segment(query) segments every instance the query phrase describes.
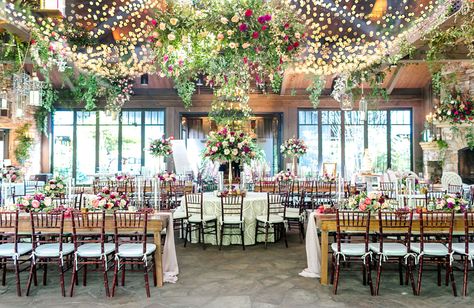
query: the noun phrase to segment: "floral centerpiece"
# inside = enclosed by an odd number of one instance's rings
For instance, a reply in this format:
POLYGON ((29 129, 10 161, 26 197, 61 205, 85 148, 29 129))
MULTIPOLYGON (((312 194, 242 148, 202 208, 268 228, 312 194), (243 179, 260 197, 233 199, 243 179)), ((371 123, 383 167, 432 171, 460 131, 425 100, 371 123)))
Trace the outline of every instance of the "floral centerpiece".
POLYGON ((321 178, 322 181, 326 183, 335 183, 336 181, 336 179, 334 175, 331 175, 326 172, 326 174, 325 172, 321 178))
POLYGON ((118 181, 122 182, 127 181, 133 179, 133 177, 128 174, 118 174, 115 176, 115 180, 118 181))
POLYGON ((246 195, 246 191, 239 188, 236 188, 232 186, 230 190, 226 189, 218 193, 218 197, 236 196, 240 196, 245 197, 246 195))
MULTIPOLYGON (((235 131, 225 127, 217 132, 210 132, 203 155, 212 161, 216 161, 221 163, 228 162, 230 167, 233 162, 239 162, 243 164, 249 163, 254 158, 257 156, 257 150, 256 145, 251 136, 241 131, 235 131)), ((232 182, 232 172, 229 172, 229 186, 232 182)))
POLYGON ((281 171, 275 176, 275 180, 279 182, 291 181, 292 180, 296 179, 296 176, 290 171, 281 171))
POLYGON ((447 194, 442 197, 443 198, 438 198, 435 203, 435 206, 436 210, 451 211, 455 210, 453 211, 460 213, 464 212, 467 210, 468 206, 468 201, 463 198, 462 197, 459 193, 455 194, 447 194))
POLYGON ((167 138, 166 139, 164 135, 161 137, 163 138, 152 140, 149 146, 149 151, 152 156, 158 158, 158 169, 160 172, 164 169, 163 166, 163 158, 167 158, 168 157, 173 153, 171 141, 175 138, 171 136, 167 138))
POLYGON ((172 172, 166 171, 166 172, 159 174, 156 175, 156 178, 160 179, 160 181, 167 182, 173 182, 177 180, 177 178, 176 174, 172 172))
POLYGON ((11 182, 13 183, 21 180, 22 174, 20 169, 16 167, 12 166, 10 166, 8 167, 2 168, 2 180, 4 181, 11 182))
POLYGON ((126 193, 122 193, 111 191, 108 187, 104 187, 94 198, 90 200, 89 205, 88 203, 87 208, 94 211, 101 210, 105 210, 110 211, 127 209, 129 203, 129 199, 126 193))
POLYGON ((64 196, 66 192, 66 186, 64 182, 63 178, 62 178, 58 176, 46 182, 43 188, 44 194, 49 197, 57 197, 64 196))
POLYGON ((407 191, 408 187, 408 182, 410 178, 413 178, 414 180, 414 187, 411 189, 414 189, 416 191, 420 190, 420 185, 418 177, 414 175, 410 175, 409 173, 401 173, 403 174, 399 175, 400 181, 400 187, 402 191, 407 191))
POLYGON ((27 195, 23 197, 20 198, 17 203, 17 208, 26 212, 32 212, 30 211, 36 212, 47 211, 47 210, 52 208, 52 198, 45 195, 46 194, 40 193, 36 193, 33 195, 27 195))
POLYGON ((432 119, 441 122, 446 121, 450 122, 454 124, 465 123, 470 123, 474 121, 474 99, 470 97, 466 96, 458 95, 454 95, 448 100, 444 102, 437 106, 432 119))
POLYGON ((300 139, 294 138, 290 138, 283 143, 280 148, 280 152, 286 157, 288 157, 292 158, 293 162, 293 172, 296 176, 297 172, 297 158, 306 154, 307 150, 307 147, 304 141, 300 139))
POLYGON ((380 209, 385 209, 390 207, 389 202, 387 202, 387 197, 382 194, 383 193, 378 192, 374 192, 368 193, 362 192, 362 193, 352 196, 348 199, 347 207, 352 210, 367 211, 376 211, 380 209))

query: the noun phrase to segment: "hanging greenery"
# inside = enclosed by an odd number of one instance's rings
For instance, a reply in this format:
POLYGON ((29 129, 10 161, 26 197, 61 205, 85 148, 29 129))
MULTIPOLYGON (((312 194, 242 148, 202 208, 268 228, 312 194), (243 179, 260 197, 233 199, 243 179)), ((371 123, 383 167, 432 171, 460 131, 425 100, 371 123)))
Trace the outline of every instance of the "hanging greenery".
POLYGON ((55 110, 54 105, 58 99, 58 91, 52 88, 51 82, 45 82, 43 88, 43 94, 42 105, 36 110, 35 114, 35 118, 37 129, 40 133, 47 134, 47 126, 49 115, 53 114, 55 110))
POLYGON ((73 96, 77 104, 81 103, 85 105, 85 109, 89 111, 96 108, 97 99, 100 94, 98 82, 96 76, 91 74, 87 75, 83 74, 80 74, 75 84, 73 92, 73 96))
POLYGON ((15 130, 16 138, 17 143, 14 152, 16 159, 20 164, 24 164, 28 160, 30 156, 31 149, 34 143, 34 138, 30 137, 29 132, 31 125, 32 124, 26 123, 15 130))
POLYGON ((325 85, 325 79, 318 75, 314 76, 311 84, 310 85, 306 90, 309 94, 309 99, 314 109, 318 108, 320 103, 320 97, 325 85))

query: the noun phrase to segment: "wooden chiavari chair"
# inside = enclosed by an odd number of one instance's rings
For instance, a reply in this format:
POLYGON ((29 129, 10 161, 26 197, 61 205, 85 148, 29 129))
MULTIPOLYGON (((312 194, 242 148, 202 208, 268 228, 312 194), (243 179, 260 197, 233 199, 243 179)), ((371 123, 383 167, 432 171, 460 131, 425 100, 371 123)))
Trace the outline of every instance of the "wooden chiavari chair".
POLYGON ((269 234, 273 234, 275 242, 277 241, 277 236, 282 234, 284 239, 286 248, 288 248, 285 226, 285 219, 286 207, 288 204, 288 198, 289 198, 287 193, 279 194, 281 193, 267 193, 267 209, 265 215, 261 215, 256 217, 256 222, 255 243, 257 243, 258 235, 263 233, 265 237, 265 249, 267 248, 268 238, 269 234), (270 231, 271 228, 274 231, 270 231))
POLYGON ((449 184, 448 187, 447 193, 450 194, 461 194, 459 195, 463 196, 463 185, 457 185, 449 184))
POLYGON ((380 182, 379 185, 379 190, 382 194, 386 196, 390 199, 396 199, 396 183, 392 182, 380 182))
POLYGON ((37 267, 43 266, 43 285, 46 285, 47 277, 48 264, 57 265, 59 269, 61 293, 64 298, 66 296, 64 278, 64 273, 68 271, 71 267, 69 262, 65 262, 65 258, 67 259, 74 253, 74 245, 71 243, 67 243, 67 236, 64 235, 64 211, 56 213, 40 213, 30 212, 31 227, 32 233, 32 264, 30 270, 27 286, 26 294, 28 297, 32 281, 36 276, 37 267))
POLYGON ((218 243, 217 218, 216 216, 208 215, 204 215, 203 200, 203 193, 186 193, 185 198, 186 212, 188 217, 186 222, 186 226, 185 239, 184 247, 186 247, 188 239, 188 234, 190 237, 193 231, 198 231, 198 241, 203 244, 203 249, 207 248, 206 247, 205 242, 205 234, 215 234, 216 244, 218 243))
POLYGON ((369 238, 370 212, 350 211, 344 211, 336 210, 336 242, 331 245, 331 248, 333 252, 332 259, 331 281, 334 286, 333 294, 337 294, 341 266, 340 262, 362 262, 363 282, 365 286, 367 277, 372 295, 373 293, 370 265, 369 238), (365 241, 358 243, 354 243, 354 235, 362 235, 365 241), (350 233, 353 241, 350 243, 343 243, 346 233, 350 233))
POLYGON ((155 257, 156 245, 152 243, 147 243, 147 231, 148 215, 146 211, 142 212, 126 212, 114 211, 114 219, 115 233, 114 231, 115 245, 114 276, 112 286, 112 298, 115 294, 115 289, 118 284, 118 272, 122 270, 122 285, 125 285, 125 271, 126 265, 143 265, 146 293, 147 297, 150 297, 149 276, 149 272, 152 270, 154 286, 157 286, 157 279, 155 263, 155 257), (128 236, 121 236, 132 234, 136 235, 132 237, 128 236))
POLYGON ((425 212, 421 211, 419 215, 420 223, 420 243, 411 243, 411 251, 417 254, 418 268, 418 275, 416 295, 420 295, 421 291, 422 275, 425 264, 437 265, 438 275, 438 286, 441 286, 441 269, 444 264, 446 267, 446 285, 448 285, 448 279, 450 276, 454 296, 457 294, 455 282, 450 260, 452 253, 448 244, 452 241, 452 234, 454 219, 454 212, 429 211, 425 212))
POLYGON ((293 204, 297 205, 293 207, 286 207, 284 219, 287 220, 288 228, 290 231, 292 226, 296 226, 299 231, 300 242, 302 243, 305 237, 304 229, 305 215, 305 206, 306 194, 303 189, 299 195, 299 200, 293 204))
POLYGON ((276 191, 276 184, 275 180, 271 179, 260 179, 255 187, 255 191, 258 192, 266 192, 275 193, 276 191))
POLYGON ((220 238, 219 251, 222 247, 223 242, 223 238, 226 234, 230 236, 230 244, 232 244, 232 236, 236 236, 236 233, 232 231, 236 230, 240 231, 241 242, 243 250, 245 250, 244 231, 243 205, 244 197, 240 195, 241 196, 221 196, 221 211, 220 234, 220 238), (229 231, 226 233, 226 229, 229 231))

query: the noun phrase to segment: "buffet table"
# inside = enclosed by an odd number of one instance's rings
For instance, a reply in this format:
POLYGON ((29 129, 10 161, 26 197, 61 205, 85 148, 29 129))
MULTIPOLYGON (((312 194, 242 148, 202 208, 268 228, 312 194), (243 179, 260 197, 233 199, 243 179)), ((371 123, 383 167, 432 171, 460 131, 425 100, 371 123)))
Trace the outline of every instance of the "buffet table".
MULTIPOLYGON (((260 215, 264 215, 266 213, 267 205, 267 193, 249 192, 244 198, 243 207, 244 229, 244 237, 245 245, 251 245, 255 244, 255 239, 256 217, 260 215)), ((211 215, 217 217, 218 222, 220 222, 222 218, 221 207, 221 198, 214 195, 214 192, 203 193, 203 207, 205 215, 211 215)), ((223 240, 223 245, 236 244, 241 243, 240 234, 229 236, 225 236, 223 240)), ((210 244, 217 245, 214 235, 206 235, 205 242, 210 244)), ((176 211, 185 211, 185 201, 183 196, 181 203, 181 205, 176 211)), ((193 242, 197 242, 197 235, 193 234, 192 239, 193 242)), ((263 235, 257 239, 259 241, 264 241, 263 235)), ((270 236, 270 241, 274 239, 270 236)))

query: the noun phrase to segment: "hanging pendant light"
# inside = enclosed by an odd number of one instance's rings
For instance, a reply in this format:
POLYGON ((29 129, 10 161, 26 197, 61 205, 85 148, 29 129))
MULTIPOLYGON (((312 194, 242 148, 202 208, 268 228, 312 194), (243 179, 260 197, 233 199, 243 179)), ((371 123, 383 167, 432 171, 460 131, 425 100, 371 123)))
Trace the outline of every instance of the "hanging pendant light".
POLYGON ((362 85, 362 89, 361 98, 359 102, 359 105, 360 117, 362 121, 367 121, 368 103, 364 95, 364 83, 363 85, 364 80, 362 80, 361 85, 362 85))
POLYGON ((6 89, 5 88, 0 91, 0 109, 3 110, 7 110, 8 108, 8 93, 6 89))
POLYGON ((42 83, 37 76, 36 72, 32 72, 32 77, 29 83, 29 105, 34 106, 41 106, 43 81, 42 83))
POLYGON ((345 93, 341 96, 340 105, 340 109, 343 111, 349 111, 353 110, 353 102, 354 102, 352 93, 350 92, 346 93, 345 93))

